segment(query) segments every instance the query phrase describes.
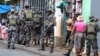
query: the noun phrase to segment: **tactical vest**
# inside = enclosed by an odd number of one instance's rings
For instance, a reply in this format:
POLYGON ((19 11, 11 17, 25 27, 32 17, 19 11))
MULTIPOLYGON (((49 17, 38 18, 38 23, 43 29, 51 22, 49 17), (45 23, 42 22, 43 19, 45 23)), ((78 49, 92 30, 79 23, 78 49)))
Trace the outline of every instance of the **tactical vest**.
POLYGON ((25 10, 26 18, 27 19, 32 19, 32 11, 30 10, 25 10))
POLYGON ((96 32, 95 27, 95 23, 93 22, 89 22, 91 23, 87 23, 87 33, 90 34, 95 34, 96 32))
POLYGON ((39 23, 40 23, 41 17, 42 16, 37 14, 35 15, 34 16, 34 20, 33 18, 34 22, 39 23))
POLYGON ((16 25, 16 17, 17 16, 11 15, 9 19, 9 24, 12 25, 16 25))

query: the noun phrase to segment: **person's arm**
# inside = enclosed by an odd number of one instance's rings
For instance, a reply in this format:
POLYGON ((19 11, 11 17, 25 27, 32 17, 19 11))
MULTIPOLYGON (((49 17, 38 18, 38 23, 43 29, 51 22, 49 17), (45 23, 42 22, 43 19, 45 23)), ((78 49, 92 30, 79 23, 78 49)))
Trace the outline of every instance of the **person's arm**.
POLYGON ((95 25, 96 31, 96 32, 100 32, 100 28, 98 24, 95 25))

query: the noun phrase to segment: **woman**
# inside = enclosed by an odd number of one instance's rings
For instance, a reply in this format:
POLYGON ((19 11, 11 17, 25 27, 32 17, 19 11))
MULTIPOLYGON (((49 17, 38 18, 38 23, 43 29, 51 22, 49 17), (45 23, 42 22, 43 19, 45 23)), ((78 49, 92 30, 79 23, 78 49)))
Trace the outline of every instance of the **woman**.
MULTIPOLYGON (((76 56, 81 56, 82 54, 82 50, 83 52, 82 48, 83 50, 83 44, 85 43, 81 43, 84 42, 84 36, 83 38, 85 28, 86 26, 84 22, 83 23, 83 19, 81 15, 77 17, 77 20, 74 25, 71 35, 72 36, 73 33, 75 33, 75 37, 73 38, 76 40, 74 40, 76 52, 76 56), (82 40, 83 41, 81 41, 81 40, 82 40)), ((71 37, 71 38, 72 38, 73 37, 71 37)))
POLYGON ((70 35, 71 35, 72 27, 73 27, 73 19, 72 19, 72 13, 69 14, 69 18, 66 21, 67 26, 66 26, 67 35, 66 35, 65 44, 64 44, 65 47, 66 43, 68 42, 68 44, 70 44, 70 35), (68 41, 69 41, 69 42, 68 41))

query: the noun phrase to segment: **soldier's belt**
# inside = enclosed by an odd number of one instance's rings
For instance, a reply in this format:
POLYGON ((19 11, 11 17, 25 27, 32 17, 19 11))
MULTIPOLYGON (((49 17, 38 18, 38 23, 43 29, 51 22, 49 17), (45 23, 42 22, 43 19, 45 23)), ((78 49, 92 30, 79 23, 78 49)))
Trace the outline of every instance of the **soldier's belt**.
POLYGON ((26 21, 24 22, 28 25, 33 25, 33 21, 26 21))

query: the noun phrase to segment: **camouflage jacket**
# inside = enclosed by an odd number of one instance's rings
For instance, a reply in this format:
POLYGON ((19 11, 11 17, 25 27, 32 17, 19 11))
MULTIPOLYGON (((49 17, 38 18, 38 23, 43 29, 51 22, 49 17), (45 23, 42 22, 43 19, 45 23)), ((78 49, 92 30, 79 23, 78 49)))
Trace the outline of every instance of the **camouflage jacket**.
POLYGON ((56 19, 53 14, 49 15, 48 18, 44 21, 44 25, 50 27, 51 26, 55 26, 56 24, 56 19))

